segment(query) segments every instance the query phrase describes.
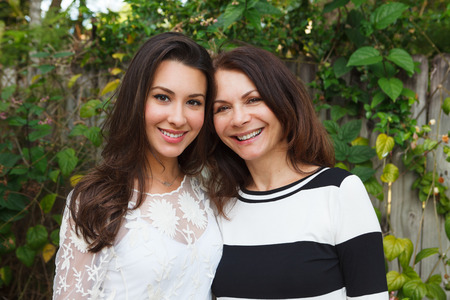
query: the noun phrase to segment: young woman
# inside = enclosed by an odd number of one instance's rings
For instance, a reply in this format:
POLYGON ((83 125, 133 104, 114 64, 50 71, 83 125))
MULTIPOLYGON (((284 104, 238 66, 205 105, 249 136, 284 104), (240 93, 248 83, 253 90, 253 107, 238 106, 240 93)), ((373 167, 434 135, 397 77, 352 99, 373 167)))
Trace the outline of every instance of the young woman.
POLYGON ((241 47, 221 54, 214 60, 217 94, 214 101, 213 116, 209 121, 210 139, 215 140, 210 161, 210 180, 208 188, 220 214, 219 223, 224 243, 223 255, 213 282, 213 293, 220 299, 371 299, 388 299, 381 231, 374 211, 364 186, 357 176, 341 169, 334 168, 334 153, 326 132, 316 116, 312 103, 305 88, 278 58, 264 50, 251 47, 241 47))
POLYGON ((213 71, 209 55, 206 50, 182 34, 172 33, 163 33, 148 40, 135 55, 124 77, 112 110, 105 123, 106 144, 102 153, 103 161, 77 185, 69 197, 60 232, 60 246, 56 260, 56 272, 54 284, 54 299, 211 299, 210 287, 222 250, 222 243, 215 218, 197 178, 193 176, 202 170, 204 163, 205 142, 202 128, 205 110, 213 94, 213 71))

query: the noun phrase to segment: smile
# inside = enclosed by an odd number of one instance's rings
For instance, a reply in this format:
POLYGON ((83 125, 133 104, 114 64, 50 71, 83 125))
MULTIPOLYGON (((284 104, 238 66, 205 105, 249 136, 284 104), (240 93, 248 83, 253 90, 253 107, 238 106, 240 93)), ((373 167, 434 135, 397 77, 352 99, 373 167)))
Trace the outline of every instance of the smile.
POLYGON ((184 132, 176 134, 171 133, 166 131, 162 129, 160 129, 160 130, 164 135, 169 137, 172 138, 178 138, 184 135, 186 133, 184 132))
POLYGON ((240 141, 244 141, 252 138, 259 135, 262 131, 262 129, 257 129, 259 130, 256 130, 248 134, 241 136, 236 136, 236 138, 240 141))

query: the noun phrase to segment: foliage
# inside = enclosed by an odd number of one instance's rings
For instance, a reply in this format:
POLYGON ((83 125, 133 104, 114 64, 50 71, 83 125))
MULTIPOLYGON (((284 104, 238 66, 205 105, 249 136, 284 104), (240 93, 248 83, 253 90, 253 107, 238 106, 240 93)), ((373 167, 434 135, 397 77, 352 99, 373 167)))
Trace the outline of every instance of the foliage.
MULTIPOLYGON (((117 87, 131 57, 144 40, 157 33, 169 30, 184 32, 213 52, 246 42, 267 49, 287 60, 302 60, 317 66, 316 78, 310 85, 318 112, 328 117, 324 124, 333 141, 336 152, 337 166, 348 170, 359 176, 372 196, 385 203, 386 210, 377 212, 386 234, 384 241, 385 254, 391 269, 386 273, 392 297, 418 299, 426 296, 433 299, 445 299, 441 275, 433 273, 423 280, 416 271, 416 264, 430 256, 439 256, 438 263, 449 263, 446 252, 439 248, 424 249, 417 254, 411 240, 393 236, 390 219, 391 189, 406 171, 419 175, 413 186, 424 205, 430 200, 437 204, 437 210, 445 219, 445 230, 450 240, 450 201, 447 195, 448 185, 431 165, 435 164, 436 156, 442 154, 450 161, 449 137, 436 135, 439 120, 419 125, 410 113, 417 100, 416 94, 405 86, 405 79, 414 75, 418 68, 411 55, 418 53, 430 55, 450 50, 448 39, 442 38, 449 29, 449 9, 440 1, 424 1, 421 5, 412 0, 384 1, 351 0, 315 1, 304 0, 156 1, 128 0, 123 12, 94 13, 80 3, 78 20, 71 20, 68 11, 49 10, 38 26, 29 26, 29 5, 15 0, 0 4, 2 15, 0 23, 0 156, 0 294, 6 298, 45 299, 51 294, 55 254, 62 211, 68 191, 95 162, 102 144, 101 122, 112 94, 117 87), (401 163, 394 158, 397 153, 403 153, 401 163)), ((450 97, 442 100, 442 112, 448 115, 450 111, 450 97)))

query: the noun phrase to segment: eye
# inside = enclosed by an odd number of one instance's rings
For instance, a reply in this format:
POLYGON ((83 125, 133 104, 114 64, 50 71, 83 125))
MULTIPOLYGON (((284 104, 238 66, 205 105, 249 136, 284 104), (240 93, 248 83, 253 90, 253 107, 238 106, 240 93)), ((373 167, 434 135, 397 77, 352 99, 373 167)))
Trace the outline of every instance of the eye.
POLYGON ((264 100, 261 98, 254 97, 256 98, 252 98, 248 99, 247 103, 252 104, 252 103, 256 103, 264 100))
POLYGON ((160 101, 165 102, 171 101, 170 100, 170 99, 167 95, 161 94, 157 94, 153 96, 155 98, 160 101))
POLYGON ((188 100, 187 103, 188 105, 195 106, 202 106, 203 104, 200 100, 194 99, 190 99, 192 100, 188 100))
POLYGON ((215 114, 223 112, 230 109, 231 107, 227 105, 223 105, 215 107, 214 112, 215 114))

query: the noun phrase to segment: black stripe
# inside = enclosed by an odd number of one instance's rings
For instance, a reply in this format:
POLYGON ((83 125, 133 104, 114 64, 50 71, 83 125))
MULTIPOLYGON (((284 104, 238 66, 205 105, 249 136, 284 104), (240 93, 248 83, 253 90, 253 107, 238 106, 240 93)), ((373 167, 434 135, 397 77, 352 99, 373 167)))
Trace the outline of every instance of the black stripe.
POLYGON ((335 246, 337 250, 342 266, 342 271, 347 289, 347 295, 351 297, 355 297, 382 292, 387 290, 386 274, 383 247, 382 235, 379 231, 362 235, 335 246))
POLYGON ((342 288, 345 284, 340 270, 338 257, 335 247, 330 245, 304 241, 300 242, 259 246, 236 246, 224 245, 222 258, 217 269, 212 288, 214 294, 218 297, 231 297, 257 299, 283 299, 320 296, 342 288))
MULTIPOLYGON (((339 187, 344 179, 352 174, 345 170, 338 168, 332 168, 326 170, 319 174, 308 183, 289 193, 284 194, 277 197, 256 200, 252 199, 248 199, 241 195, 237 197, 240 201, 248 203, 262 203, 271 202, 284 199, 303 190, 306 190, 330 186, 334 186, 339 187)), ((268 191, 245 191, 246 194, 253 195, 268 196, 276 191, 278 192, 289 188, 297 184, 307 178, 304 178, 294 183, 274 190, 268 191)))

